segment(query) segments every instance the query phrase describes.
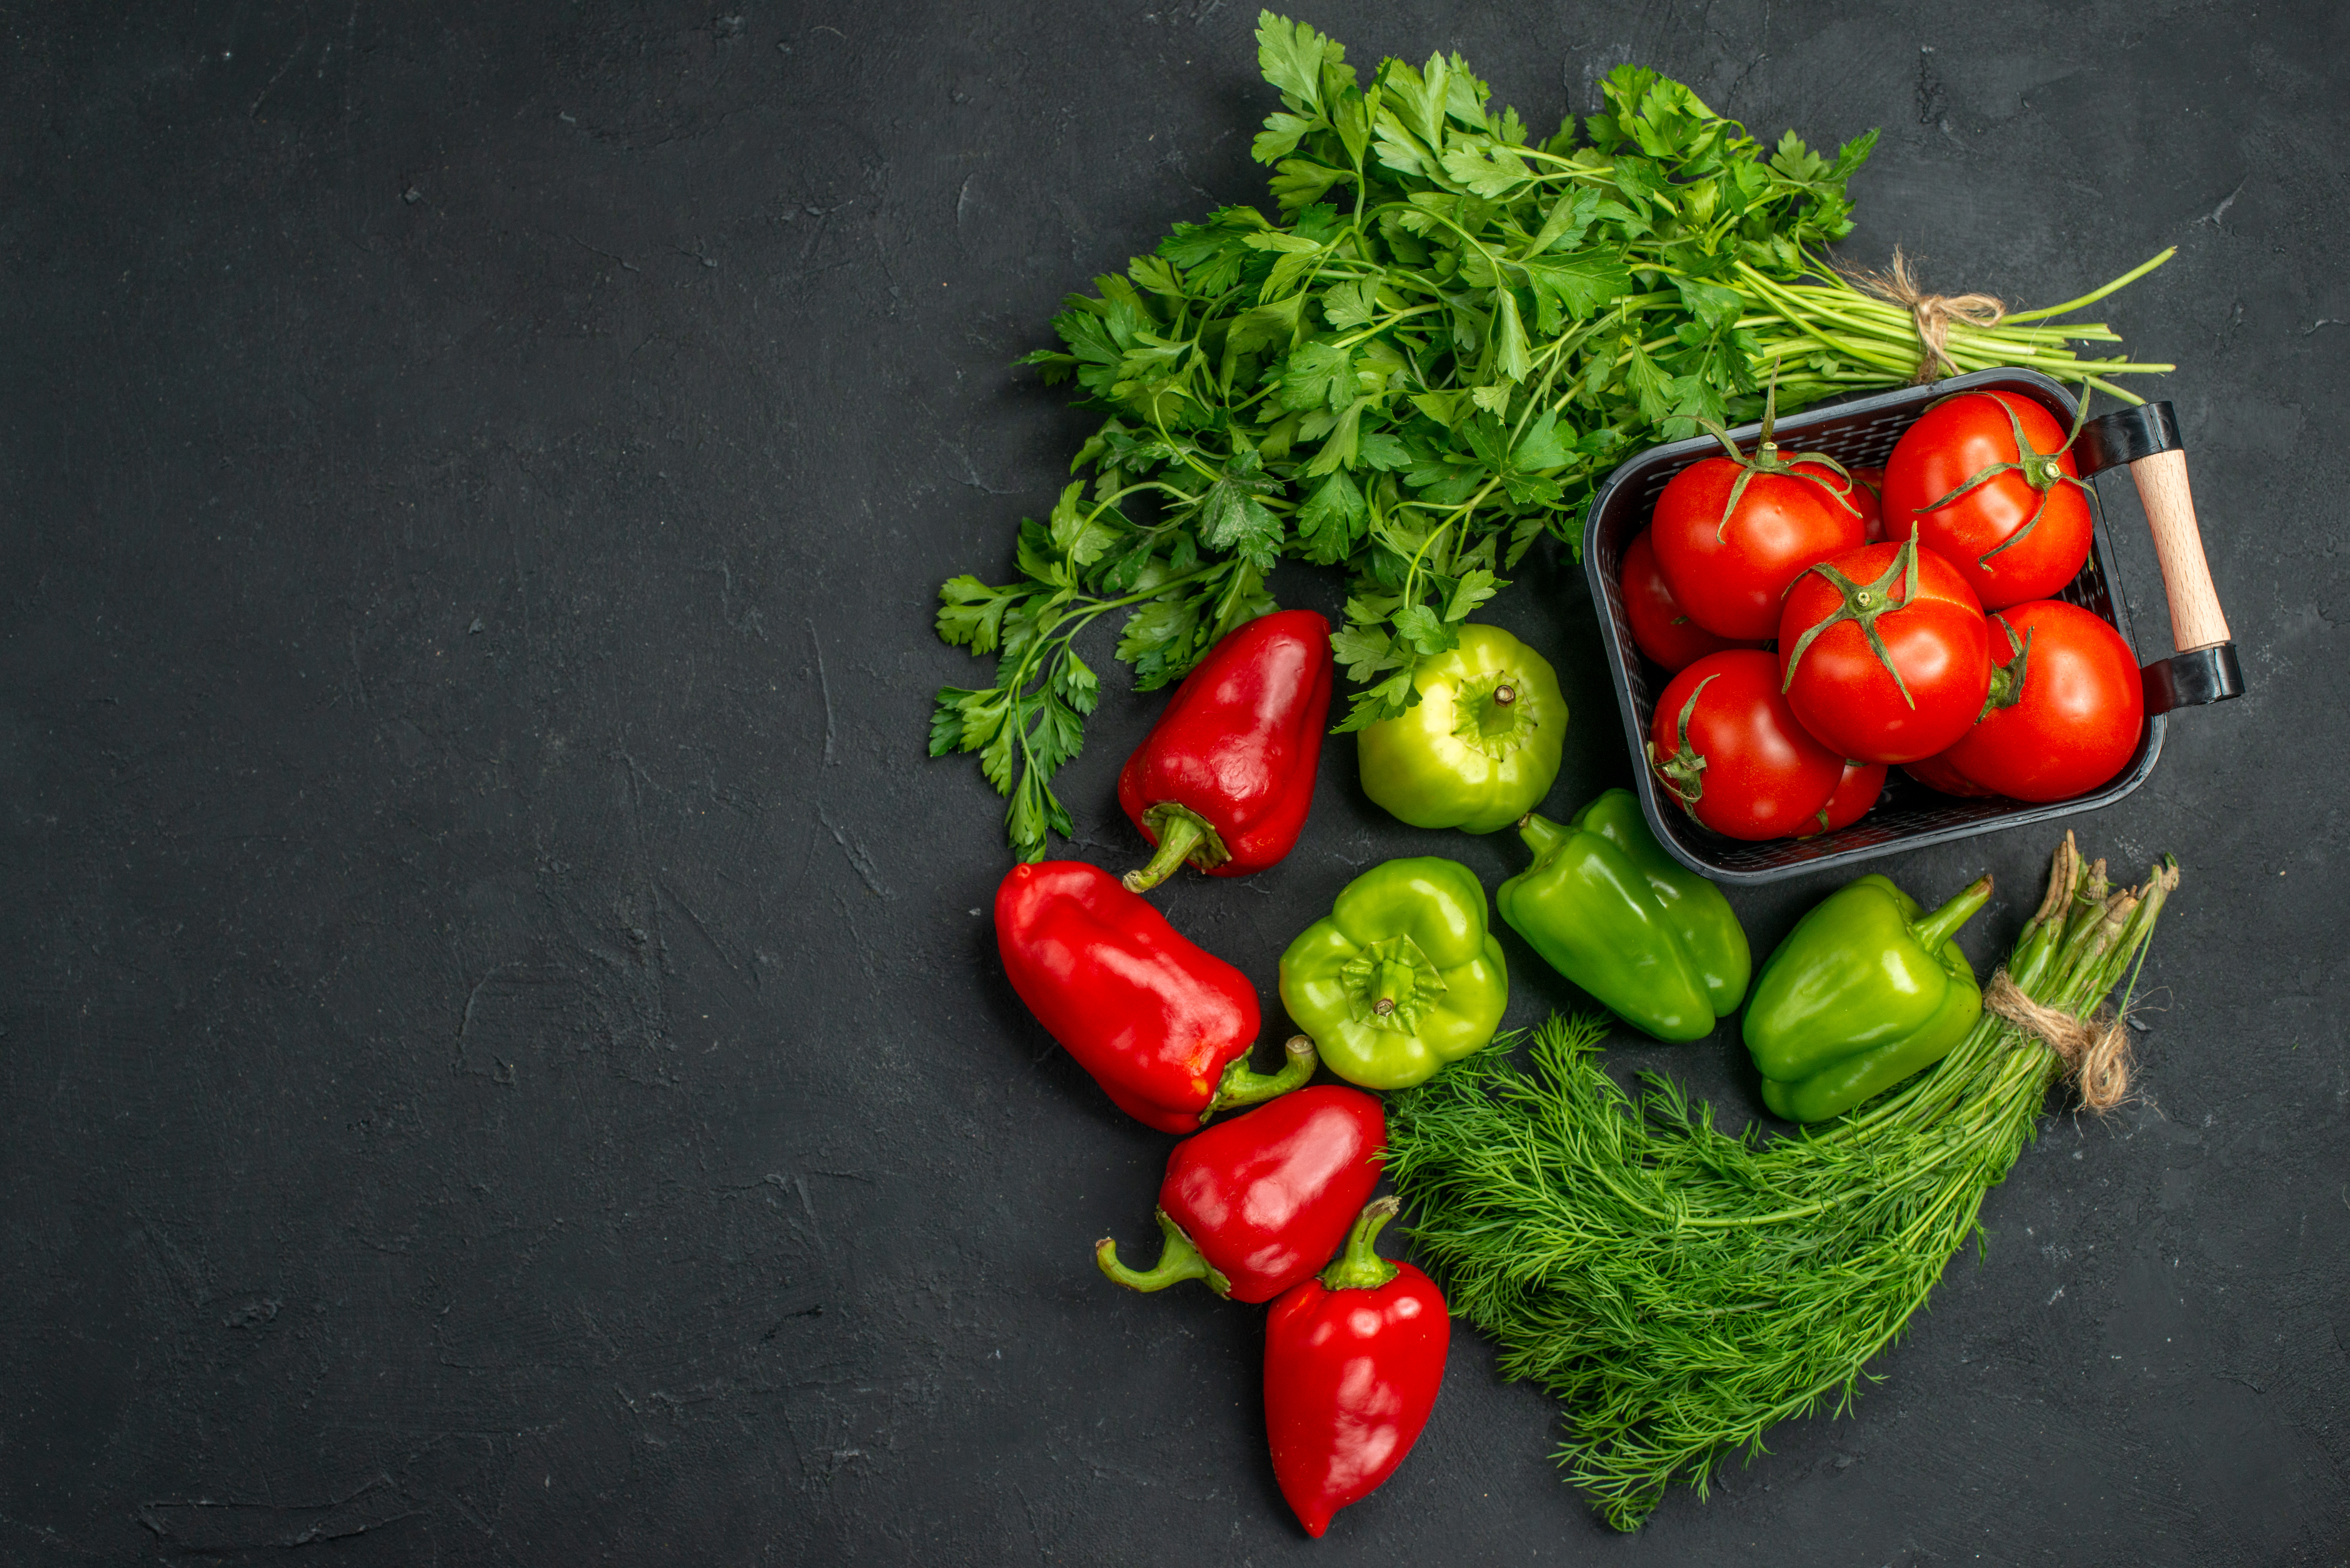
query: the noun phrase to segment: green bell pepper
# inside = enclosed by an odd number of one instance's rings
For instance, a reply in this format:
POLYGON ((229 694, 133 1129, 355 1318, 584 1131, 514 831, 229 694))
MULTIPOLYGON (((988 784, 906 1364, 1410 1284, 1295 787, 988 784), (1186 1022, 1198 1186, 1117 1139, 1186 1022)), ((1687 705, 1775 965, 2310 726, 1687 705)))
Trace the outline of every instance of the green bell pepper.
POLYGON ((1436 857, 1388 860, 1357 877, 1337 895, 1332 913, 1300 933, 1279 961, 1279 991, 1293 1021, 1314 1040, 1324 1062, 1338 1075, 1365 1087, 1385 1090, 1412 1086, 1491 1041, 1507 1003, 1507 974, 1502 950, 1488 929, 1486 898, 1475 875, 1460 863, 1436 857))
POLYGON ((1462 624, 1457 648, 1419 659, 1412 677, 1420 701, 1403 714, 1371 724, 1358 733, 1358 757, 1362 786, 1372 800, 1409 825, 1429 828, 1457 827, 1479 835, 1512 825, 1546 795, 1560 769, 1567 708, 1550 662, 1505 630, 1484 625, 1462 624))
POLYGON ((1774 1115, 1811 1123, 1841 1114, 1946 1055, 1970 1030, 1981 1011, 1981 992, 1970 966, 1952 936, 1989 898, 1992 881, 1987 875, 1929 916, 1915 900, 1883 876, 1870 875, 1837 890, 1806 914, 1763 964, 1744 1021, 1743 1038, 1763 1079, 1762 1098, 1774 1115))
POLYGON ((1550 964, 1636 1028, 1661 1040, 1686 1041, 1705 1037, 1739 1005, 1751 974, 1751 950, 1734 913, 1718 887, 1671 860, 1651 833, 1631 792, 1615 788, 1590 802, 1565 826, 1532 813, 1520 823, 1521 836, 1537 857, 1532 867, 1503 883, 1494 900, 1503 916, 1550 964))

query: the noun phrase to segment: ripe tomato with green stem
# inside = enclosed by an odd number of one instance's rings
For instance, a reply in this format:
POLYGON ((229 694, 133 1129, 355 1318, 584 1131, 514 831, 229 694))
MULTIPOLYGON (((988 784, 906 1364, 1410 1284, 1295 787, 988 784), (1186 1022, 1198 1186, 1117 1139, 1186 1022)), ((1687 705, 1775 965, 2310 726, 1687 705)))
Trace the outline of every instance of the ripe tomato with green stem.
POLYGON ((1905 763, 1937 753, 1954 742, 1978 718, 1990 683, 1989 637, 1982 610, 1956 570, 1912 538, 1866 546, 1811 568, 1789 588, 1779 628, 1782 682, 1794 713, 1810 732, 1846 759, 1869 763, 1905 763))
POLYGON ((2019 393, 1984 390, 1962 393, 1933 405, 1901 436, 1887 463, 1882 496, 1887 540, 1913 537, 1946 558, 1988 610, 2051 597, 2070 583, 2088 556, 2093 526, 2086 488, 2069 449, 2081 420, 2069 435, 2043 405, 2019 393))
POLYGON ((1769 652, 1732 649, 1707 656, 1683 670, 1660 694, 1650 727, 1648 760, 1662 788, 1700 824, 1733 839, 1758 840, 1799 834, 1813 823, 1844 778, 1845 760, 1805 732, 1780 691, 1777 662, 1769 652))
POLYGON ((2144 724, 2142 677, 2129 648, 2111 624, 2084 607, 2046 599, 2012 607, 1990 618, 2000 658, 1981 719, 1939 758, 1964 777, 2000 794, 2036 804, 2068 799, 2096 788, 2118 774, 2135 753, 2144 724))
POLYGON ((1744 454, 1720 426, 1708 426, 1726 454, 1692 462, 1670 480, 1658 500, 1650 529, 1659 566, 1675 601, 1697 627, 1732 641, 1762 641, 1775 634, 1783 594, 1805 568, 1865 544, 1865 522, 1848 475, 1835 460, 1819 452, 1782 456, 1773 437, 1775 409, 1774 379, 1756 452, 1744 454))

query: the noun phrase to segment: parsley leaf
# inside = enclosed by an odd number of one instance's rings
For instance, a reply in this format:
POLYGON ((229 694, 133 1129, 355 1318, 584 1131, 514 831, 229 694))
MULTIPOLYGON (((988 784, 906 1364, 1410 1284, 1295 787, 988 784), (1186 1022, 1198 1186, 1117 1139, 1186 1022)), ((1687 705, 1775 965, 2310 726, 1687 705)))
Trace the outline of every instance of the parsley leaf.
POLYGON ((1280 491, 1281 483, 1263 473, 1260 453, 1245 448, 1234 453, 1209 488, 1200 505, 1200 542, 1210 548, 1232 552, 1245 557, 1261 571, 1269 569, 1283 539, 1282 524, 1258 498, 1280 491))
MULTIPOLYGON (((1105 622, 1139 691, 1179 680, 1222 635, 1273 607, 1265 576, 1284 556, 1346 570, 1349 617, 1332 642, 1357 691, 1338 729, 1354 731, 1414 706, 1416 661, 1449 648, 1542 538, 1578 549, 1583 512, 1610 467, 1640 445, 1759 413, 1760 371, 1777 359, 1779 408, 1908 379, 1906 312, 1843 283, 1822 258, 1852 226, 1848 181, 1876 144, 1873 131, 1824 157, 1792 131, 1765 147, 1683 85, 1635 64, 1608 72, 1598 112, 1537 140, 1457 55, 1381 62, 1365 88, 1336 39, 1266 11, 1256 23, 1259 67, 1278 99, 1252 144, 1274 204, 1228 206, 1174 226, 1152 251, 1066 299, 1051 321, 1057 342, 1021 359, 1100 417, 1047 518, 1019 524, 1008 583, 958 574, 940 587, 938 636, 996 664, 986 688, 941 687, 931 711, 931 751, 977 754, 985 778, 1007 797, 1006 835, 1032 858, 1070 823, 1050 781, 1079 751, 1102 684, 1076 641, 1105 622)), ((2029 345, 2031 362, 2083 379, 2130 362, 2073 359, 2033 326, 2033 337, 1970 335, 1977 349, 2029 345)))

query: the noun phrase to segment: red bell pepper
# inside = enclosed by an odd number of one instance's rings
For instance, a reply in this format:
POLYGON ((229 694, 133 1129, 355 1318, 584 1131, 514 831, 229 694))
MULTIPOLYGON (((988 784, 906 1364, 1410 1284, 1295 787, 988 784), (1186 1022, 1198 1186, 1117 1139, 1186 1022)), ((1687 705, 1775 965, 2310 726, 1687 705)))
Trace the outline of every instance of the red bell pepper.
POLYGON ((1180 936, 1156 909, 1097 867, 1064 860, 1015 866, 999 886, 994 912, 1000 951, 1014 989, 1046 1029, 1129 1115, 1163 1132, 1189 1132, 1218 1109, 1257 1103, 1304 1084, 1315 1069, 1314 1056, 1293 1054, 1280 1073, 1267 1075, 1251 1072, 1247 1056, 1260 1028, 1259 1000, 1243 973, 1180 936))
POLYGON ((1157 852, 1148 866, 1125 877, 1126 886, 1138 894, 1159 884, 1187 860, 1212 876, 1243 876, 1270 867, 1287 855, 1302 830, 1311 802, 1334 680, 1328 622, 1315 611, 1289 610, 1266 615, 1225 635, 1180 684, 1154 729, 1121 770, 1119 805, 1157 852))
POLYGON ((1335 1511, 1367 1497, 1394 1472, 1421 1433, 1440 1386, 1449 1342, 1449 1311, 1438 1288, 1418 1268, 1380 1258, 1372 1248, 1378 1231, 1397 1211, 1396 1199, 1387 1197, 1363 1210, 1343 1256, 1316 1279, 1296 1285, 1274 1304, 1267 1318, 1264 1392, 1268 1432, 1276 1482, 1310 1536, 1323 1536, 1335 1511))
POLYGON ((1202 1278, 1216 1293, 1248 1303, 1266 1302, 1312 1275, 1333 1256, 1376 1186, 1387 1138, 1383 1107, 1378 1098, 1353 1088, 1322 1085, 1300 1090, 1185 1139, 1170 1156, 1157 1214, 1166 1244, 1155 1267, 1143 1273, 1120 1264, 1113 1239, 1097 1244, 1097 1263, 1112 1281, 1138 1291, 1153 1292, 1187 1279, 1202 1278))

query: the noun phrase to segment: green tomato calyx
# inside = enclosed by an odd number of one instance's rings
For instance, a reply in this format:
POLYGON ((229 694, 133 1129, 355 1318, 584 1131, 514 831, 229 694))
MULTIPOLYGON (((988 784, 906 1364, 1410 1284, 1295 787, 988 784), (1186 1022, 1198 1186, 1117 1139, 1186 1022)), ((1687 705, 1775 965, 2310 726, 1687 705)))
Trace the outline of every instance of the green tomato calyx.
POLYGON ((1708 763, 1690 744, 1689 731, 1699 701, 1706 686, 1720 678, 1718 673, 1706 676, 1691 691, 1678 718, 1678 749, 1669 758, 1661 754, 1653 741, 1648 746, 1650 765, 1661 784, 1685 810, 1692 812, 1703 794, 1702 774, 1708 763))
POLYGON ((1719 441, 1727 455, 1742 471, 1733 483, 1717 526, 1717 542, 1726 542, 1727 530, 1749 483, 1758 474, 1771 474, 1798 479, 1818 485, 1856 517, 1861 514, 1850 496, 1855 481, 1843 464, 1825 452, 1799 452, 1792 458, 1783 458, 1773 436, 1775 419, 1775 385, 1780 361, 1774 358, 1766 391, 1766 403, 1758 446, 1752 456, 1744 453, 1719 423, 1703 418, 1697 421, 1719 441), (1804 472, 1805 463, 1830 470, 1844 481, 1840 487, 1815 472, 1804 472))
POLYGON ((1993 615, 1989 619, 2006 634, 2012 658, 2003 662, 1993 660, 1991 676, 1983 708, 1978 721, 1994 711, 2013 706, 2022 700, 2028 673, 2028 661, 2033 632, 2029 628, 2021 640, 2017 638, 2013 628, 2002 616, 1993 615))
POLYGON ((1905 703, 1914 710, 1916 704, 1875 623, 1885 611, 1900 608, 1914 600, 1918 591, 1918 539, 1914 530, 1901 544, 1882 576, 1870 584, 1857 584, 1826 562, 1809 568, 1828 582, 1842 596, 1843 605, 1805 630, 1788 657, 1783 691, 1791 688, 1794 675, 1805 653, 1822 633, 1842 621, 1857 623, 1877 659, 1892 679, 1905 703))
MULTIPOLYGON (((2019 472, 2038 493, 2032 515, 2006 539, 1978 557, 1978 565, 1987 569, 1992 558, 2028 537, 2044 513, 2049 494, 2059 483, 2069 483, 2087 493, 2087 483, 2063 471, 2061 460, 2077 438, 2087 415, 2091 397, 2085 388, 2071 431, 2062 446, 2048 453, 2037 452, 2023 430, 2014 408, 2003 399, 1996 400, 2008 418, 2018 456, 2016 461, 1989 465, 1976 472, 1953 491, 1915 511, 1918 517, 1943 509, 2003 472, 2019 472)), ((1989 392, 1959 394, 1962 396, 1990 396, 1989 392)))

